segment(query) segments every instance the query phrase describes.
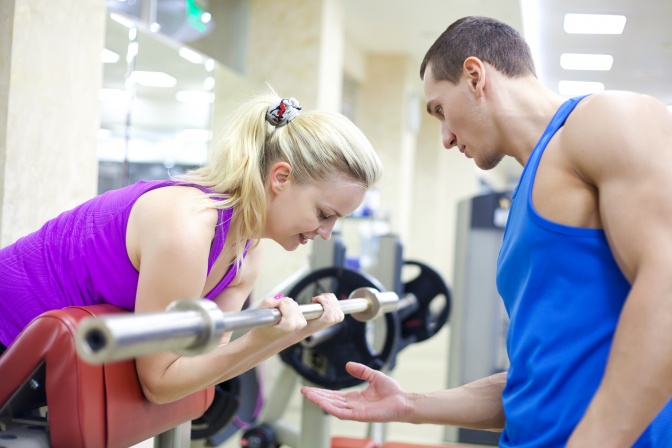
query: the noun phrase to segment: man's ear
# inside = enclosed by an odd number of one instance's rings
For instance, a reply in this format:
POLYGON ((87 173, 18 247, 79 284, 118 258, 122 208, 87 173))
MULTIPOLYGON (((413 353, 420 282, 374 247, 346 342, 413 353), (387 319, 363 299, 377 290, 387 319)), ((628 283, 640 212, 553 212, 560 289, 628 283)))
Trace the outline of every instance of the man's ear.
POLYGON ((270 187, 273 192, 277 194, 280 191, 291 181, 291 176, 292 170, 291 165, 285 162, 276 162, 272 167, 269 174, 270 187))
POLYGON ((471 91, 472 91, 478 96, 482 96, 485 85, 486 74, 485 65, 480 59, 472 56, 465 59, 463 66, 463 71, 469 85, 471 91))

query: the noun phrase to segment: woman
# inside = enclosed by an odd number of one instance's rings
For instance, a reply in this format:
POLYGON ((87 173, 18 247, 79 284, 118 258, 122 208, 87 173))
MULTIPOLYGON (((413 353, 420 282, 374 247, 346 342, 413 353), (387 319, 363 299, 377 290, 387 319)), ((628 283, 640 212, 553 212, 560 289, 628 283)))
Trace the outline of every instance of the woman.
MULTIPOLYGON (((96 197, 50 221, 40 229, 0 251, 0 345, 9 346, 27 324, 42 312, 67 306, 110 303, 132 311, 145 312, 164 310, 172 300, 203 297, 214 301, 225 312, 240 310, 254 285, 264 255, 260 239, 270 238, 289 251, 317 237, 329 239, 336 220, 353 212, 361 204, 368 188, 378 180, 382 170, 379 158, 362 132, 341 114, 322 112, 299 113, 300 104, 292 98, 281 99, 274 93, 254 99, 242 106, 228 125, 219 144, 214 145, 207 165, 170 180, 140 182, 96 197)), ((233 342, 227 333, 217 348, 206 354, 187 358, 168 352, 136 359, 138 375, 146 397, 155 404, 174 401, 196 391, 232 378, 311 334, 344 319, 334 294, 324 294, 313 299, 326 309, 320 318, 307 322, 291 298, 278 297, 265 299, 260 307, 277 307, 283 316, 277 325, 253 329, 233 342)))

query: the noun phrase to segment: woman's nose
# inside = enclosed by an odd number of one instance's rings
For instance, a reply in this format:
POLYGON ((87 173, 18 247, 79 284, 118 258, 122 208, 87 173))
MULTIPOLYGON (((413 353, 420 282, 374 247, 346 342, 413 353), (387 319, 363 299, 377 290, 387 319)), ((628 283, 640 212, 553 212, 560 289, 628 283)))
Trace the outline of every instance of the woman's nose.
POLYGON ((316 231, 317 234, 324 240, 329 240, 331 236, 336 221, 335 219, 333 220, 329 220, 319 227, 316 231))

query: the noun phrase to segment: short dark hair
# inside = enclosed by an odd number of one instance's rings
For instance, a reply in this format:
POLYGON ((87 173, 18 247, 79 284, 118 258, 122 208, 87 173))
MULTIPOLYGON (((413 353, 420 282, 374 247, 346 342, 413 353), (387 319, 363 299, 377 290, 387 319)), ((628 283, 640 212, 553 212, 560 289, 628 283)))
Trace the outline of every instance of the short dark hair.
POLYGON ((476 57, 488 63, 501 72, 512 78, 525 76, 531 74, 536 76, 534 64, 529 47, 522 36, 514 29, 508 25, 489 17, 469 16, 460 19, 451 24, 437 39, 427 52, 421 64, 419 77, 423 79, 428 63, 432 63, 431 69, 433 77, 438 81, 444 80, 457 84, 460 78, 464 61, 469 57, 476 57))

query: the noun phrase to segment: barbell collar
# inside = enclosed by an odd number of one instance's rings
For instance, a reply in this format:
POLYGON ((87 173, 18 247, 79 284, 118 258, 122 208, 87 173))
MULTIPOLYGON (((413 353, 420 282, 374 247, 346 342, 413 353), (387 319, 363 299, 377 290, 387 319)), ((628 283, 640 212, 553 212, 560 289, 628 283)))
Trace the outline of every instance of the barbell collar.
POLYGON ((368 301, 368 306, 362 311, 352 313, 352 317, 358 321, 365 322, 376 318, 385 313, 396 311, 399 305, 399 296, 393 292, 382 292, 370 287, 363 287, 355 290, 351 293, 350 297, 361 297, 368 301))

